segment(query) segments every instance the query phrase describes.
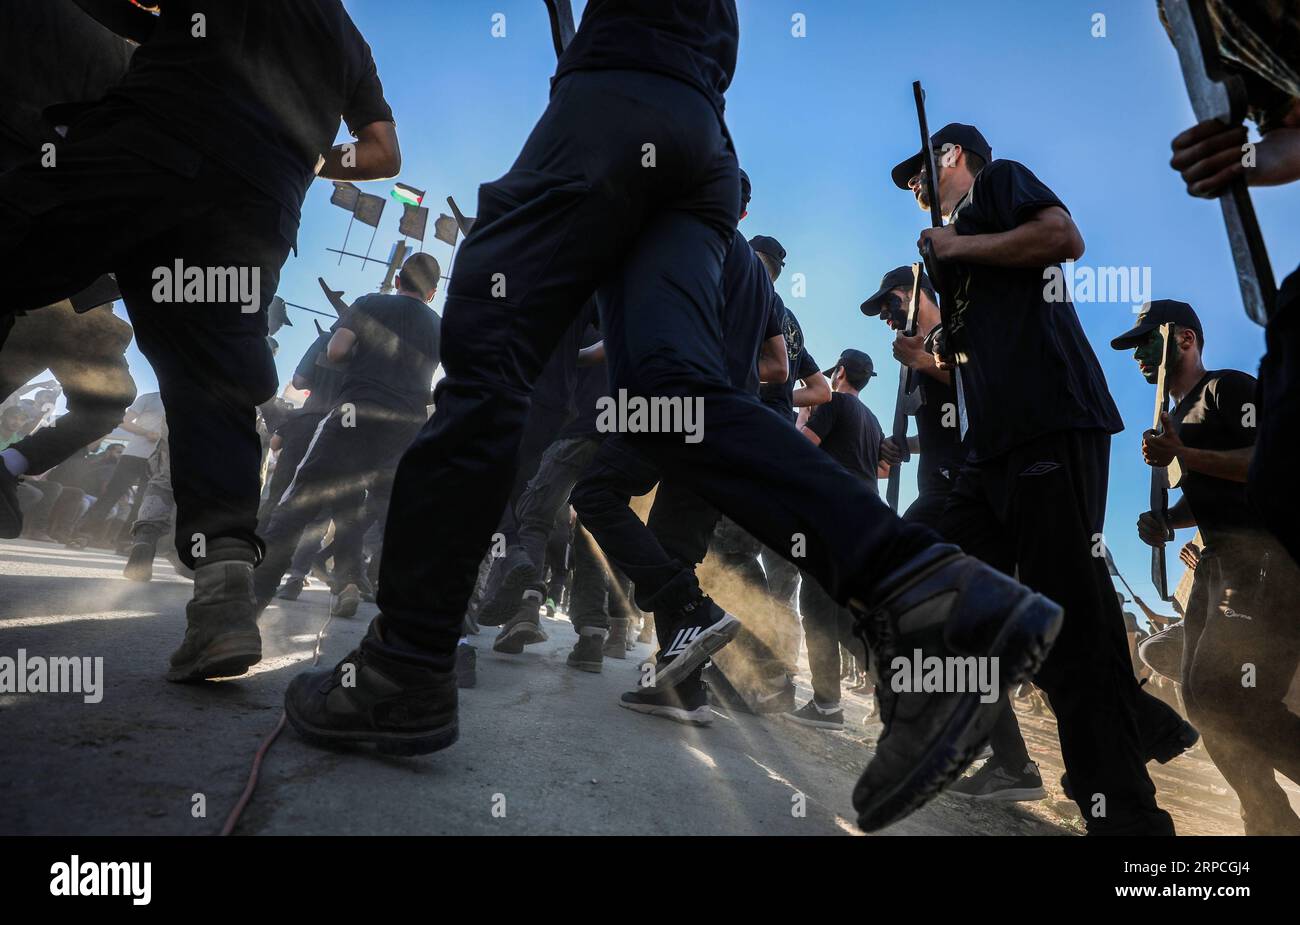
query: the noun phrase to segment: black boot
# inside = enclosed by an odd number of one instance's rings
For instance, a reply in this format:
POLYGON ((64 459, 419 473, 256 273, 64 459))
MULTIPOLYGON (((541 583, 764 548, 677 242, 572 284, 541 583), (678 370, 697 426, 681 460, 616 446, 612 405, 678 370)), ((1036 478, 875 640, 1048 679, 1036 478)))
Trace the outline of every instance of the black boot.
POLYGON ((1062 608, 951 545, 935 545, 878 585, 874 607, 854 599, 848 602, 872 657, 885 730, 874 756, 855 787, 853 799, 862 829, 872 831, 896 822, 929 801, 963 772, 994 726, 1006 688, 1037 673, 1063 623, 1062 608), (980 691, 911 691, 912 661, 918 657, 996 659, 998 688, 991 697, 980 691))
POLYGON ((525 591, 531 587, 537 587, 539 583, 537 571, 522 547, 510 547, 502 564, 503 574, 499 585, 486 599, 475 615, 476 622, 483 626, 501 626, 514 616, 519 607, 525 591))
POLYGON ((493 645, 494 651, 510 654, 520 654, 526 645, 547 641, 548 637, 540 623, 541 593, 535 590, 524 591, 522 602, 518 605, 516 614, 503 627, 493 645))
MULTIPOLYGON (((311 669, 293 678, 285 694, 285 711, 290 724, 306 741, 322 746, 372 744, 380 753, 392 755, 419 755, 439 750, 454 743, 458 735, 457 671, 442 671, 382 655, 367 648, 365 642, 331 669, 311 669)), ((371 624, 367 639, 378 639, 376 623, 371 624)))

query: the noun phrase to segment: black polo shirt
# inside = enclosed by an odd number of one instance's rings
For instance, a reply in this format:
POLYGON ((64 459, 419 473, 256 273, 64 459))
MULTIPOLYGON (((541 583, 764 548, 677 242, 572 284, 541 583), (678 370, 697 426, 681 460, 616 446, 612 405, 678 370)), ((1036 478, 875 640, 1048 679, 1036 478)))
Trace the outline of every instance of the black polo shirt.
POLYGON ((399 294, 368 294, 356 300, 348 314, 337 326, 351 330, 356 338, 355 346, 346 363, 337 401, 372 403, 423 420, 427 415, 432 379, 440 359, 440 319, 428 305, 411 296, 399 294))
POLYGON ((883 440, 883 431, 876 416, 858 397, 840 392, 833 392, 830 401, 814 407, 810 414, 805 426, 819 437, 821 448, 848 470, 865 481, 872 491, 878 493, 878 470, 880 445, 883 440))

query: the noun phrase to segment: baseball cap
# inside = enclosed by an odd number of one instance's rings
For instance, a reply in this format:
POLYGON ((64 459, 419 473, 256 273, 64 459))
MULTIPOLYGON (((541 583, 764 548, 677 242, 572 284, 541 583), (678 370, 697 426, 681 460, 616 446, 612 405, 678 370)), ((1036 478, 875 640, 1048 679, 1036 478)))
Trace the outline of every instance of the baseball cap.
POLYGON ((754 251, 765 254, 777 261, 779 266, 783 267, 787 253, 784 247, 773 237, 762 235, 757 235, 748 240, 754 251))
POLYGON ((844 350, 837 361, 833 366, 823 371, 826 376, 831 376, 835 370, 841 367, 845 368, 847 374, 856 377, 872 377, 876 375, 873 362, 867 354, 855 349, 850 348, 844 350))
MULTIPOLYGON (((863 314, 869 316, 878 316, 883 308, 886 297, 892 290, 901 288, 910 291, 913 283, 912 265, 904 265, 889 271, 882 278, 879 290, 864 301, 860 307, 863 314)), ((920 273, 920 286, 934 299, 934 290, 923 268, 920 273)))
MULTIPOLYGON (((992 149, 982 134, 975 126, 958 123, 950 123, 931 136, 931 150, 941 150, 945 144, 960 145, 964 150, 979 155, 987 162, 992 160, 992 149)), ((920 172, 924 158, 924 151, 918 151, 915 155, 895 166, 891 172, 892 181, 901 189, 909 189, 908 181, 920 172)))
POLYGON ((1193 308, 1187 303, 1175 300, 1156 300, 1145 303, 1140 310, 1136 323, 1131 329, 1111 340, 1111 347, 1117 350, 1125 350, 1138 346, 1150 333, 1162 324, 1170 323, 1193 330, 1196 334, 1199 342, 1204 339, 1201 323, 1193 308))

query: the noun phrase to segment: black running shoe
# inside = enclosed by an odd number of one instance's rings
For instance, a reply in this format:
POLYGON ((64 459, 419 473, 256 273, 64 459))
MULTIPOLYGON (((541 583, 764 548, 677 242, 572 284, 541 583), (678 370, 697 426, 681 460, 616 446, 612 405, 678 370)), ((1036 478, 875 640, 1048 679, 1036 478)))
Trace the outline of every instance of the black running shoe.
POLYGON ((455 671, 458 688, 465 689, 476 687, 477 678, 476 670, 477 662, 477 653, 474 647, 466 643, 461 643, 457 646, 455 671))
POLYGON ((710 726, 713 720, 709 702, 707 686, 699 679, 698 675, 692 675, 675 688, 666 688, 658 686, 644 687, 625 693, 621 696, 620 705, 631 710, 665 718, 688 725, 710 726))
POLYGON ((796 693, 795 684, 791 678, 783 673, 780 680, 773 679, 774 683, 771 689, 755 694, 753 709, 756 714, 787 714, 795 711, 796 693))
POLYGON ((505 561, 502 566, 506 572, 495 592, 482 604, 474 617, 481 626, 501 626, 514 616, 519 608, 525 592, 529 589, 539 587, 537 571, 521 547, 512 547, 507 552, 505 561))
POLYGON ((601 673, 603 666, 605 639, 604 633, 599 631, 593 632, 580 631, 578 640, 574 648, 569 654, 566 661, 569 666, 592 673, 601 673))
POLYGON ((659 654, 656 663, 654 682, 656 686, 667 688, 677 685, 736 637, 742 628, 740 621, 714 603, 709 597, 703 596, 677 613, 674 624, 677 628, 672 640, 659 654))
POLYGON ((950 545, 939 544, 921 554, 877 586, 874 607, 853 599, 848 602, 873 659, 884 731, 874 755, 855 788, 853 797, 860 827, 870 832, 897 822, 930 800, 958 777, 988 738, 1005 701, 1006 688, 1036 674, 1061 628, 1063 611, 1056 604, 950 545), (895 692, 893 682, 900 665, 908 667, 919 654, 921 658, 997 659, 999 689, 992 698, 979 690, 895 692))
POLYGON ((4 463, 0 460, 0 538, 6 539, 17 538, 21 534, 23 526, 23 516, 19 503, 17 490, 20 479, 10 473, 4 463))
POLYGON ((823 708, 813 700, 809 700, 803 707, 783 714, 788 719, 798 724, 816 728, 829 729, 844 729, 844 717, 842 709, 838 706, 829 709, 823 708))
POLYGON ((323 746, 350 745, 373 745, 381 754, 409 756, 430 753, 450 746, 458 738, 458 709, 457 676, 455 670, 443 672, 373 653, 360 646, 338 663, 334 669, 313 669, 301 673, 292 680, 285 695, 285 711, 290 724, 306 741, 323 746))
POLYGON ((1005 802, 1037 801, 1048 797, 1037 765, 1031 761, 1018 772, 1005 767, 995 760, 988 760, 976 773, 960 779, 948 788, 948 792, 978 800, 1005 802))
POLYGON ((527 591, 513 618, 503 626, 493 645, 494 651, 510 654, 521 654, 525 646, 546 641, 548 637, 540 623, 540 593, 533 591, 527 591))
POLYGON ((298 599, 305 586, 305 579, 301 577, 291 577, 286 579, 275 595, 278 598, 292 601, 298 599))

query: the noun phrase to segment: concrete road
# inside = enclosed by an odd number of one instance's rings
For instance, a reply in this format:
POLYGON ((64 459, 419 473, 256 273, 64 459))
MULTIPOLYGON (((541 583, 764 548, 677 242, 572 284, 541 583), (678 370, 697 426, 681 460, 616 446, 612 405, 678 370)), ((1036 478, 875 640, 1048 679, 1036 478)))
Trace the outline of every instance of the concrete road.
MULTIPOLYGON (((381 758, 366 752, 316 751, 286 729, 270 749, 253 799, 235 829, 240 834, 855 834, 850 792, 881 728, 864 720, 871 701, 849 694, 846 732, 813 731, 779 719, 716 714, 712 728, 695 729, 621 709, 617 695, 635 685, 639 660, 651 654, 643 644, 624 661, 607 660, 602 675, 578 672, 564 663, 576 636, 563 618, 545 621, 550 640, 515 657, 494 654, 490 629, 471 639, 479 654, 479 686, 461 693, 461 739, 449 750, 416 759, 381 758)), ((162 680, 167 657, 181 639, 190 585, 159 559, 155 581, 144 586, 121 578, 123 559, 105 551, 72 551, 49 543, 0 542, 0 655, 83 656, 103 658, 102 700, 92 704, 76 693, 0 693, 0 834, 215 834, 246 784, 252 756, 280 717, 283 690, 291 676, 312 662, 317 635, 327 620, 326 591, 307 590, 298 602, 278 602, 263 616, 264 661, 243 678, 194 686, 171 685, 162 680)), ((946 795, 890 830, 888 834, 1067 834, 1081 830, 1077 810, 1062 797, 1051 716, 1023 715, 1021 725, 1053 798, 1032 804, 996 805, 946 795)), ((1234 799, 1203 755, 1193 754, 1155 771, 1162 796, 1184 832, 1240 832, 1234 799)), ((329 622, 321 642, 321 663, 333 664, 358 642, 375 608, 365 604, 355 619, 329 622)), ((810 694, 801 676, 800 701, 810 694)))

